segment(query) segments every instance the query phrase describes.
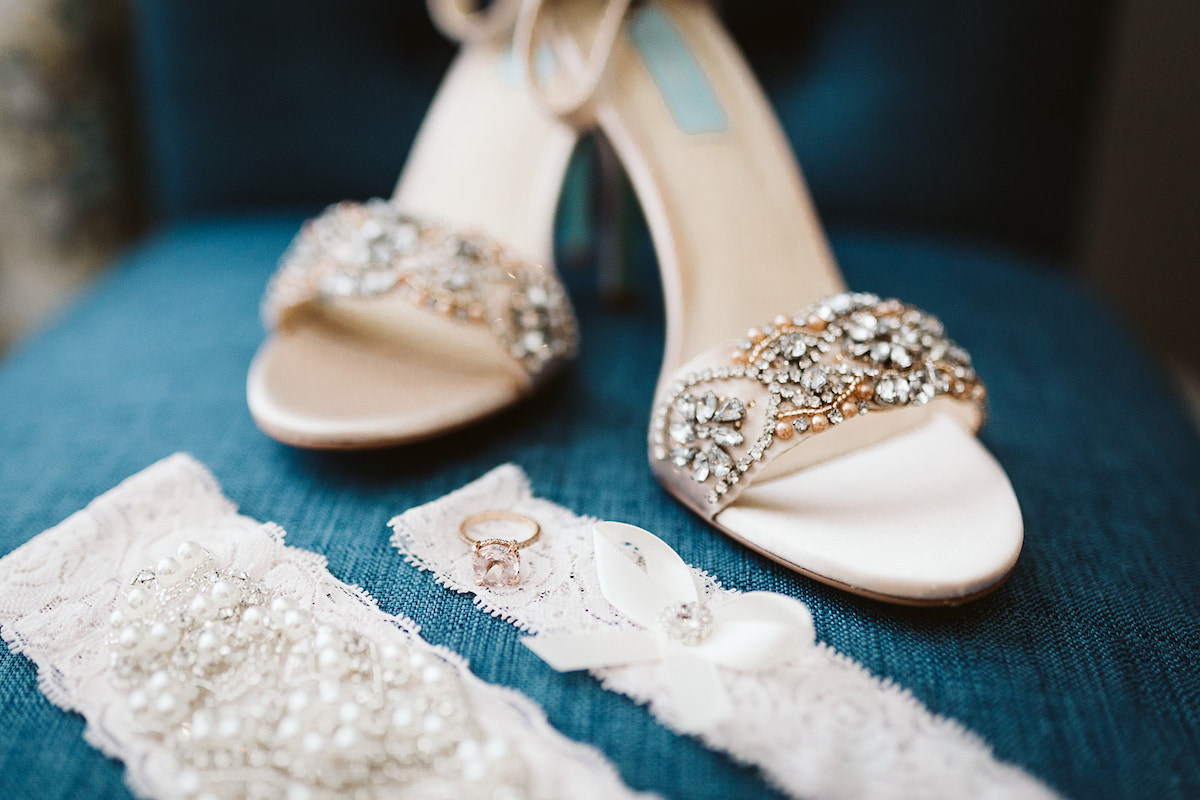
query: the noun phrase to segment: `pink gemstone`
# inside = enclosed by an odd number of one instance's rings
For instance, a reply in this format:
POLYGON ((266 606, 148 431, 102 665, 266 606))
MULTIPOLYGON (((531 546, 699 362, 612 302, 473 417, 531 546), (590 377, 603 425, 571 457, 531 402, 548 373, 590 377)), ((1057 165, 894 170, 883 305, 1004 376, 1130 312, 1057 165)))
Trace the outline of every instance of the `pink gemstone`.
POLYGON ((517 585, 520 580, 520 559, 516 548, 509 542, 485 541, 473 547, 473 567, 475 583, 480 586, 496 587, 517 585))

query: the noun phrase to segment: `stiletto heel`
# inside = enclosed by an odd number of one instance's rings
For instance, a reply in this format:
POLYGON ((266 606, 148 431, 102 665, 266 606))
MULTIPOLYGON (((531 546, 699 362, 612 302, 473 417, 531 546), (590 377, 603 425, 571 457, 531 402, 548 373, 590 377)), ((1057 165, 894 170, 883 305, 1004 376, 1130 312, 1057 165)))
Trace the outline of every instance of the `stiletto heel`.
POLYGON ((605 137, 599 134, 594 137, 596 148, 597 178, 597 223, 594 249, 601 295, 610 308, 627 308, 633 301, 631 226, 631 210, 627 201, 627 186, 617 154, 605 137))

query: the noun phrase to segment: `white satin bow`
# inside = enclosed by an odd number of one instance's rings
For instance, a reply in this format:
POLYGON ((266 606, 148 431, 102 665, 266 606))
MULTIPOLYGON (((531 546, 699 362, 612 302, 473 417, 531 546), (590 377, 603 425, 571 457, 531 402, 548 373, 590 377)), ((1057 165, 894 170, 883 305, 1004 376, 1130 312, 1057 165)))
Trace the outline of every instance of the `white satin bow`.
POLYGON ((720 679, 718 668, 747 672, 768 671, 814 643, 815 634, 810 613, 803 603, 787 596, 765 592, 744 593, 711 610, 701 604, 691 569, 665 542, 641 528, 618 522, 599 522, 593 527, 596 562, 601 591, 612 606, 642 629, 582 634, 549 634, 522 638, 523 643, 559 672, 660 661, 683 729, 693 732, 709 729, 734 711, 720 679), (637 564, 622 547, 627 544, 637 548, 637 564))

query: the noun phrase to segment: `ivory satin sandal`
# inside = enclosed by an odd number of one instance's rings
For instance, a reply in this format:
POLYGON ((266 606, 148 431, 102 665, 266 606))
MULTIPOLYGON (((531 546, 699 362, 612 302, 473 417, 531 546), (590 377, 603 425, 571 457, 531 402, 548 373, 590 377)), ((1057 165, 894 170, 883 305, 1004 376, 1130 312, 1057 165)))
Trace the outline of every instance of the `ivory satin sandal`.
POLYGON ((452 2, 430 2, 431 13, 442 28, 465 42, 423 123, 392 200, 337 204, 306 224, 282 260, 263 301, 264 317, 271 332, 252 362, 247 381, 247 402, 258 427, 275 439, 296 446, 321 449, 364 448, 402 444, 443 434, 488 416, 525 397, 575 355, 576 327, 570 304, 551 263, 553 222, 562 179, 578 136, 574 129, 543 113, 523 85, 509 45, 514 3, 494 3, 487 15, 464 13, 452 2))
POLYGON ((1011 573, 1021 548, 1024 531, 1019 507, 1005 472, 973 435, 985 417, 985 390, 965 351, 950 340, 935 317, 898 301, 846 290, 787 141, 763 92, 710 6, 697 0, 658 0, 627 10, 628 2, 526 3, 517 26, 517 49, 525 54, 527 74, 535 50, 548 46, 568 69, 533 87, 547 107, 580 127, 597 126, 607 135, 631 179, 649 225, 662 271, 667 317, 665 354, 650 423, 649 456, 654 475, 671 494, 726 535, 802 574, 860 595, 908 605, 951 605, 991 592, 1011 573))

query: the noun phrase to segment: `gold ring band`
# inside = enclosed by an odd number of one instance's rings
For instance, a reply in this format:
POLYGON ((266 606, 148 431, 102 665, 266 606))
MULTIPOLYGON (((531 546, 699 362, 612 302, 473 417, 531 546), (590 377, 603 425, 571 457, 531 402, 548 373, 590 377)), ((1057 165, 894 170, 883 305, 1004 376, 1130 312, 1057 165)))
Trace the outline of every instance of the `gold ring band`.
POLYGON ((505 521, 519 523, 532 527, 533 531, 532 535, 523 540, 503 540, 510 542, 514 549, 519 549, 532 543, 539 538, 541 531, 540 524, 530 517, 515 512, 499 510, 478 512, 469 516, 460 524, 459 533, 462 539, 473 546, 477 545, 483 542, 496 541, 495 536, 482 540, 474 538, 467 532, 473 527, 480 523, 491 521, 505 521))

